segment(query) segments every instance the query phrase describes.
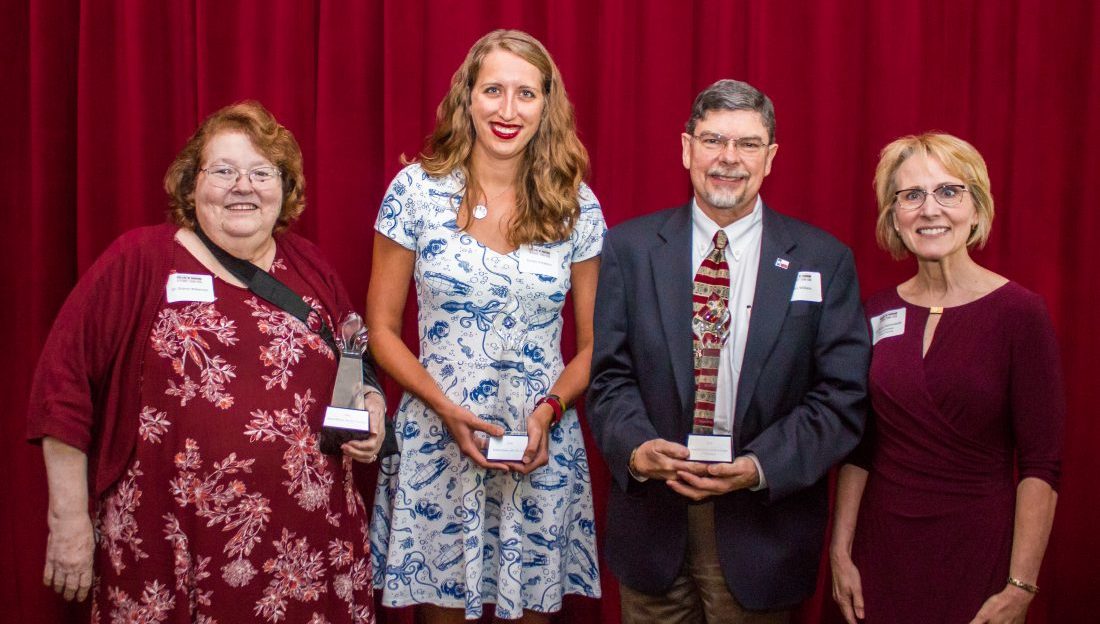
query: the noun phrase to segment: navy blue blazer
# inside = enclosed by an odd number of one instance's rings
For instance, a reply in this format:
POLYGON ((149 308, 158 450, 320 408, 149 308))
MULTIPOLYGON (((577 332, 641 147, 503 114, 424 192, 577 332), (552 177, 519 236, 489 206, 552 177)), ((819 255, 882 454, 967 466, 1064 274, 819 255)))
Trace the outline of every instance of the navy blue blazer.
MULTIPOLYGON (((870 347, 851 250, 827 233, 764 207, 760 262, 744 360, 739 381, 733 435, 735 454, 755 453, 769 485, 764 491, 736 491, 714 498, 718 554, 730 590, 742 605, 753 610, 791 608, 813 594, 828 514, 827 471, 857 445, 864 427, 870 347), (822 302, 790 301, 799 271, 813 271, 821 274, 822 302)), ((645 593, 665 592, 679 572, 686 555, 687 500, 659 481, 636 482, 627 471, 630 452, 649 439, 660 438, 684 443, 691 428, 694 393, 692 350, 692 222, 690 204, 633 219, 610 230, 605 237, 595 309, 592 373, 586 411, 594 435, 612 474, 604 551, 613 572, 623 584, 645 593)))

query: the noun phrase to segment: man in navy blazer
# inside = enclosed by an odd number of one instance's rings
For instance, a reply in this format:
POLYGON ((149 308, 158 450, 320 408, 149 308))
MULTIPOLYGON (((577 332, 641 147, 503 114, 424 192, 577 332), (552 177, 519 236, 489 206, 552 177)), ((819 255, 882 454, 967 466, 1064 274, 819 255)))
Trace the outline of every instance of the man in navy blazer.
POLYGON ((595 438, 613 475, 604 553, 621 583, 623 622, 787 622, 794 607, 813 593, 827 519, 827 471, 857 445, 864 427, 869 344, 851 250, 825 232, 765 207, 758 192, 776 156, 774 109, 769 98, 746 83, 722 79, 698 95, 682 138, 683 160, 694 188, 693 202, 631 220, 610 230, 605 238, 595 309, 595 340, 587 412, 595 438), (693 280, 702 260, 718 246, 729 264, 731 326, 719 359, 713 433, 726 433, 733 461, 710 463, 692 461, 685 442, 692 431, 695 396, 693 341, 693 280), (718 229, 725 231, 728 243, 716 244, 718 229))

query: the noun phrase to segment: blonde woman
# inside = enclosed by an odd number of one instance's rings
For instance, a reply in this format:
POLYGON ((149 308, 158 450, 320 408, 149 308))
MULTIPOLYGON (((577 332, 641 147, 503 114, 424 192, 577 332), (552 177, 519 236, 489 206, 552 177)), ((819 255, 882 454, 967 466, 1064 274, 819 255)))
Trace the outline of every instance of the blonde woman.
POLYGON ((1038 586, 1037 577, 1055 512, 1065 405, 1057 343, 1046 308, 1038 295, 973 261, 968 250, 987 241, 994 213, 986 164, 974 146, 949 134, 928 134, 900 138, 883 149, 875 179, 879 205, 877 236, 880 246, 896 258, 914 255, 917 273, 907 281, 869 298, 866 307, 874 344, 869 380, 873 413, 859 455, 840 469, 831 553, 834 596, 848 622, 1022 624, 1038 586))

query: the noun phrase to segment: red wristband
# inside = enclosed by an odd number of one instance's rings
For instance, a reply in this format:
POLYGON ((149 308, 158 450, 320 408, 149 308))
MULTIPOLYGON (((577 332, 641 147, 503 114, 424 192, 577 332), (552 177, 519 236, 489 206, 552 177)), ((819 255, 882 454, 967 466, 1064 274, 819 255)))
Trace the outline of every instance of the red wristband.
POLYGON ((549 426, 553 427, 562 419, 565 409, 561 400, 557 395, 552 394, 548 394, 540 398, 536 403, 536 408, 544 404, 549 404, 553 411, 553 416, 549 426))

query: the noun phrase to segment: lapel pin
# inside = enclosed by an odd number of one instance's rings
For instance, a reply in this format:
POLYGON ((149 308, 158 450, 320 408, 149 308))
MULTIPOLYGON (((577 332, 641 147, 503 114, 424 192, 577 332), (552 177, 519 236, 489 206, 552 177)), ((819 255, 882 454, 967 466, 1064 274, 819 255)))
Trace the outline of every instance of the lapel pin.
POLYGON ((775 266, 781 269, 787 270, 790 264, 788 260, 781 258, 777 258, 775 262, 775 266))

